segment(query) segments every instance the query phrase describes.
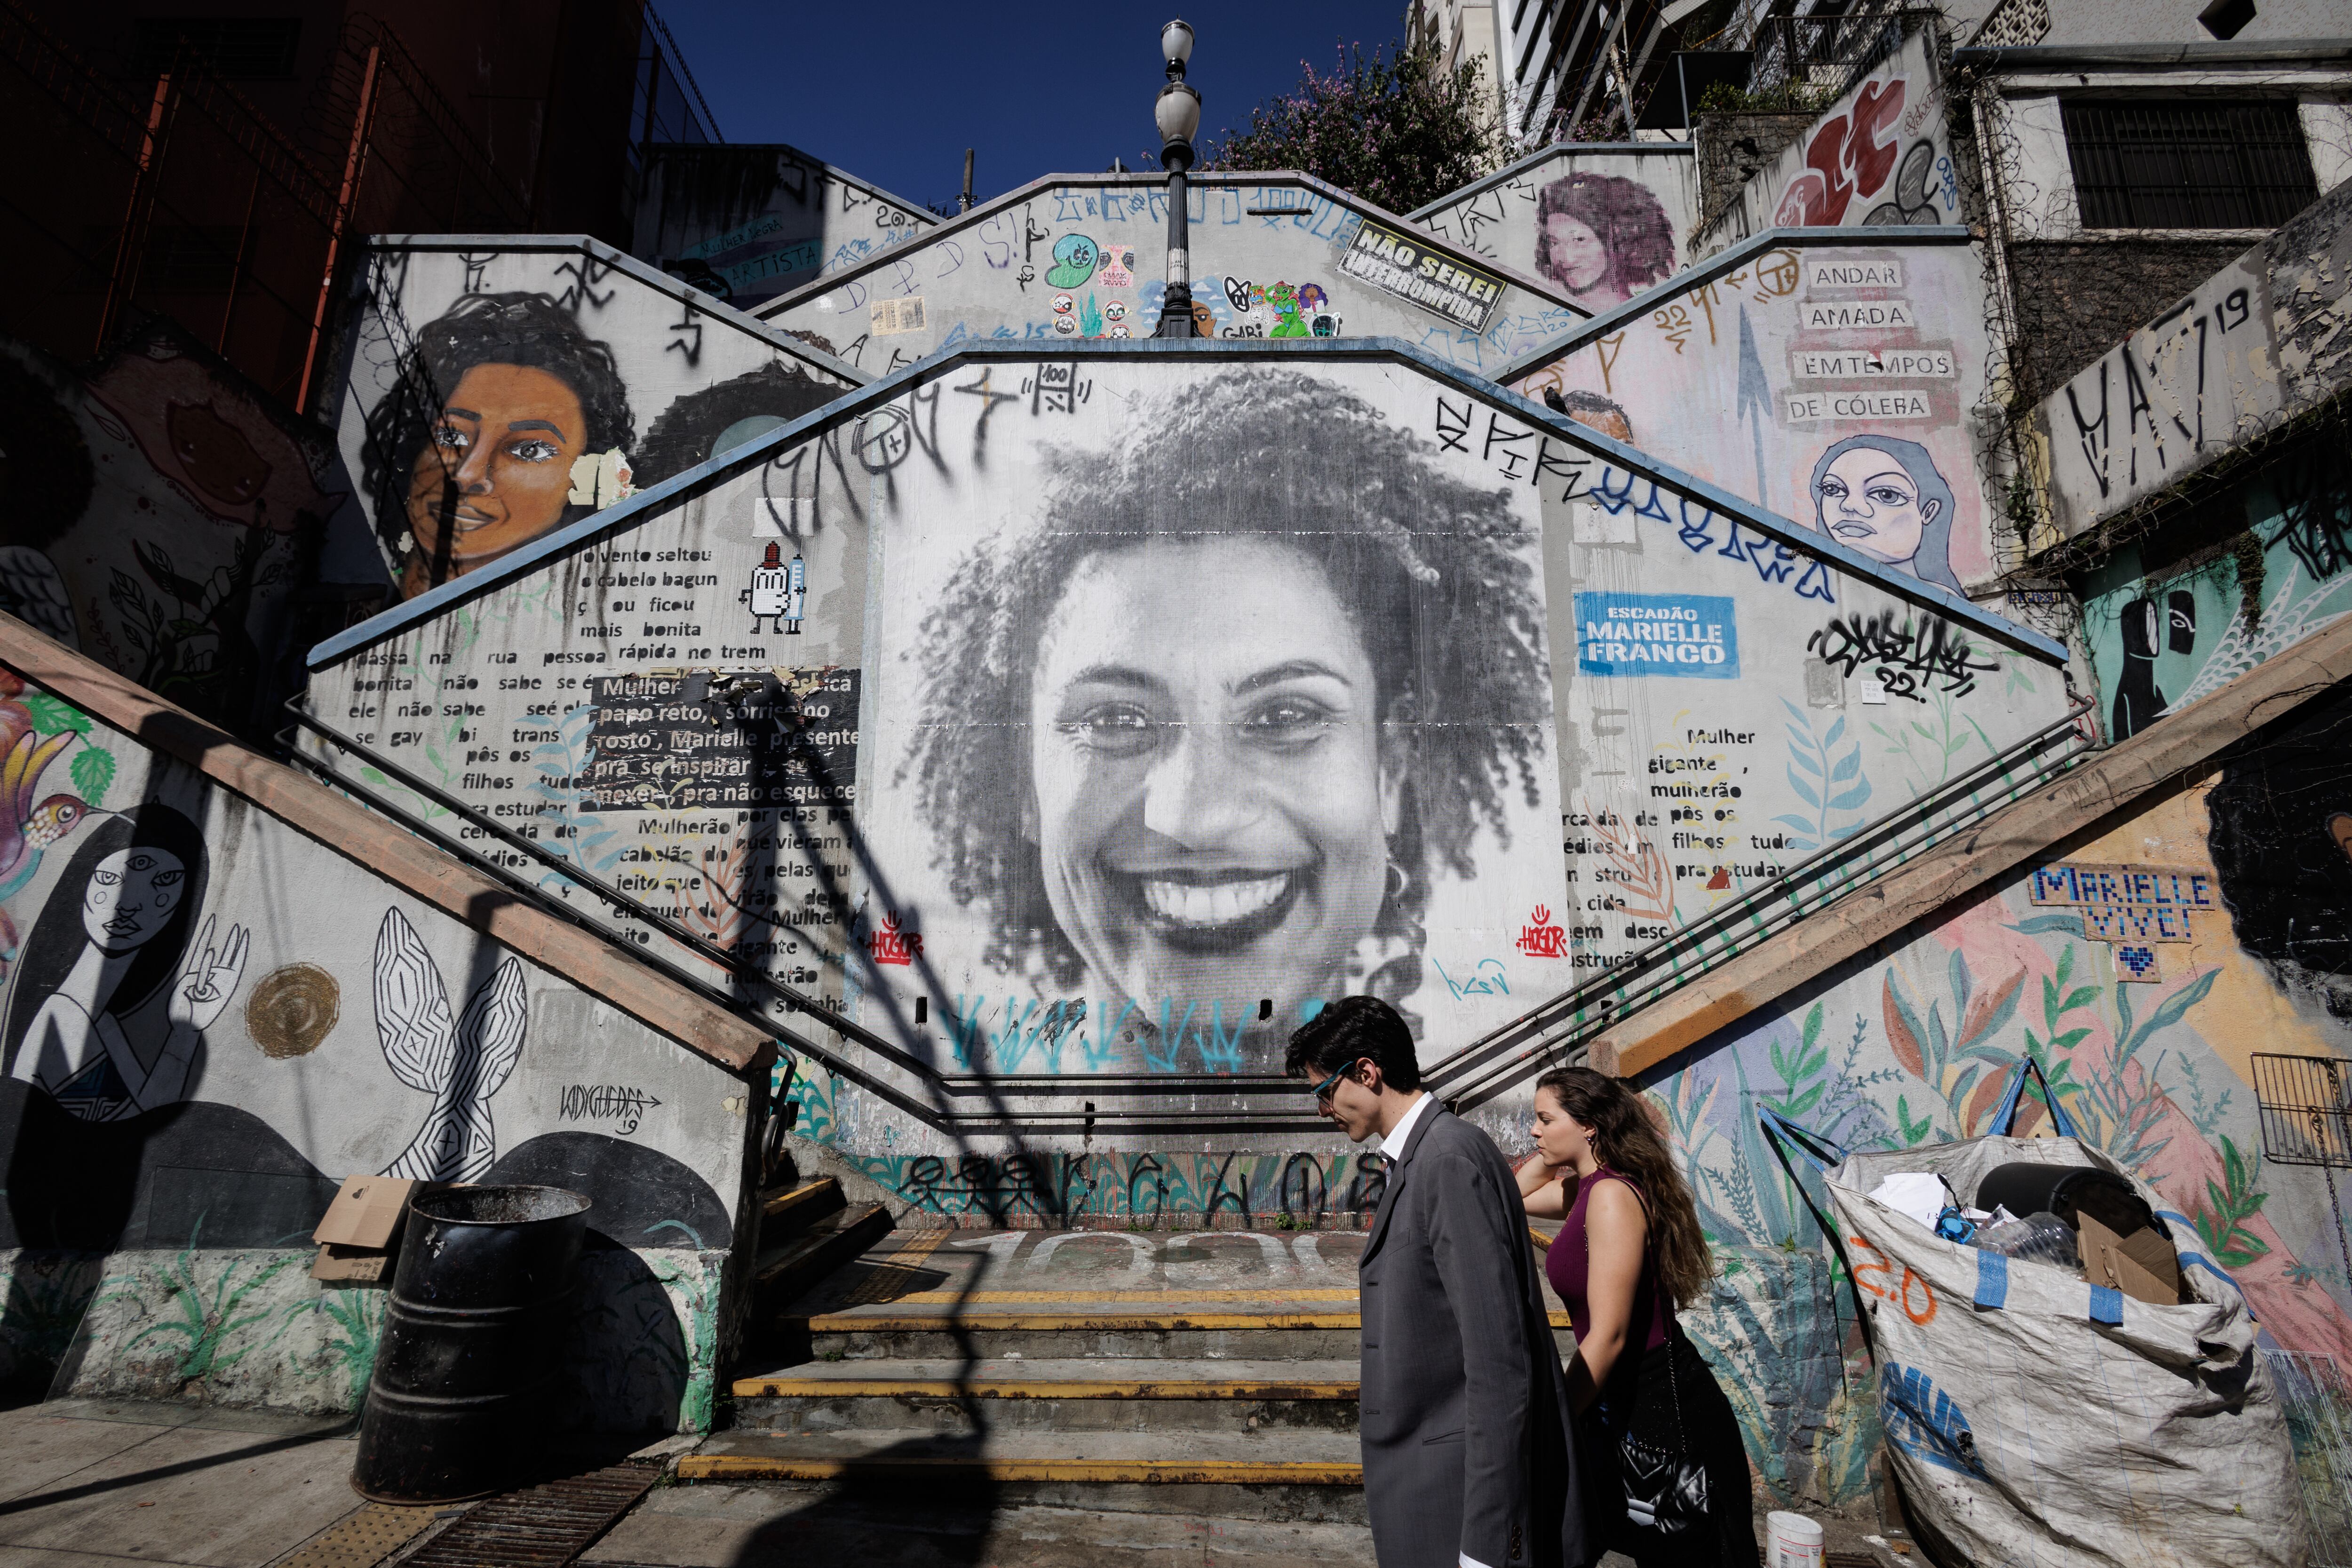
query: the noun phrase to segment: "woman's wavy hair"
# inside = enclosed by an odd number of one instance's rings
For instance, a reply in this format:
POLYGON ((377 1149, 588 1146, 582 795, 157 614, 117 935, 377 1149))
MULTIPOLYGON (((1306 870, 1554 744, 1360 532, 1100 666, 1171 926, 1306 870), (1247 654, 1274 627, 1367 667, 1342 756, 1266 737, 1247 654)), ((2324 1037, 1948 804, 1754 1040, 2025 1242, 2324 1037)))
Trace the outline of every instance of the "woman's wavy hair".
MULTIPOLYGON (((467 371, 487 363, 539 369, 563 382, 582 404, 586 452, 628 449, 635 434, 627 390, 608 344, 583 334, 571 314, 545 293, 513 291, 468 296, 417 332, 413 347, 403 357, 394 385, 367 416, 362 481, 375 502, 376 528, 389 546, 407 531, 406 506, 415 463, 441 412, 467 371)), ((562 521, 573 521, 593 509, 567 506, 562 521)))
POLYGON ((1360 986, 1397 999, 1419 988, 1423 916, 1435 870, 1475 876, 1468 848, 1482 826, 1508 840, 1506 795, 1515 773, 1527 804, 1538 804, 1536 763, 1549 740, 1549 675, 1536 572, 1525 557, 1532 531, 1517 519, 1507 486, 1482 490, 1444 470, 1430 440, 1392 425, 1368 401, 1328 382, 1255 366, 1216 373, 1121 419, 1130 437, 1119 453, 1066 452, 1034 527, 995 536, 967 553, 925 617, 919 648, 900 657, 923 661, 920 721, 895 781, 909 781, 958 905, 983 904, 990 916, 989 964, 1070 988, 1084 968, 1048 906, 1038 849, 1019 826, 1028 798, 1030 678, 1046 623, 1070 580, 1089 559, 1150 542, 1203 536, 1265 541, 1297 552, 1320 567, 1364 645, 1374 671, 1384 756, 1403 770, 1402 821, 1388 849, 1403 878, 1386 898, 1371 934, 1402 940, 1412 952, 1360 986))
POLYGON ((1657 196, 1647 186, 1629 177, 1578 173, 1544 185, 1538 197, 1536 258, 1538 273, 1555 281, 1547 221, 1556 214, 1570 216, 1594 232, 1610 258, 1610 268, 1601 281, 1634 293, 1665 279, 1674 273, 1673 226, 1657 196))
POLYGON ((1537 1093, 1550 1093, 1571 1121, 1592 1130, 1592 1152, 1601 1164, 1633 1179, 1647 1200, 1660 1277, 1678 1308, 1686 1308, 1705 1292, 1716 1268, 1697 1217, 1694 1194, 1677 1165, 1668 1142, 1638 1095, 1622 1081, 1589 1068, 1574 1067, 1549 1071, 1538 1079, 1537 1093))

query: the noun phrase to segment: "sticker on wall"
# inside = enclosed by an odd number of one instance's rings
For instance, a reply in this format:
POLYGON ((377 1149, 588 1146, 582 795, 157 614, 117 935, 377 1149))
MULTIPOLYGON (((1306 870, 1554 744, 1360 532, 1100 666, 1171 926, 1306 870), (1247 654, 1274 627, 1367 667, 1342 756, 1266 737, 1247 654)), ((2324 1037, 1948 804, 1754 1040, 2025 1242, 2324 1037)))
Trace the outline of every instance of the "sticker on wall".
POLYGON ((1498 308, 1504 286, 1499 279, 1430 250, 1423 241, 1367 221, 1360 226, 1339 265, 1343 272, 1432 311, 1475 332, 1484 332, 1498 308))
POLYGON ((1307 326, 1301 319, 1300 290, 1286 281, 1279 280, 1265 289, 1265 299, 1276 320, 1267 334, 1273 338, 1292 338, 1310 335, 1307 326))
POLYGON ((1053 262, 1045 278, 1048 286, 1059 289, 1075 289, 1087 283, 1095 272, 1098 253, 1095 241, 1084 235, 1069 234, 1056 240, 1052 251, 1053 262))
POLYGON ((873 301, 869 309, 871 331, 876 335, 891 335, 926 330, 927 320, 923 298, 916 296, 899 300, 873 301))
POLYGON ((739 597, 750 605, 752 636, 772 630, 785 635, 801 635, 805 605, 805 568, 803 557, 796 553, 787 564, 780 559, 780 544, 772 542, 766 545, 763 561, 753 570, 749 586, 740 591, 739 597))
POLYGON ((1135 252, 1131 247, 1113 246, 1101 250, 1097 281, 1105 288, 1126 288, 1134 286, 1135 252))
POLYGON ((1612 592, 1580 592, 1575 595, 1580 670, 1595 675, 1654 675, 1717 679, 1736 679, 1739 673, 1735 601, 1728 596, 1647 595, 1612 592))
POLYGON ((575 459, 570 468, 571 489, 567 498, 569 504, 593 507, 601 510, 635 493, 631 465, 624 453, 614 447, 604 452, 585 454, 575 459))

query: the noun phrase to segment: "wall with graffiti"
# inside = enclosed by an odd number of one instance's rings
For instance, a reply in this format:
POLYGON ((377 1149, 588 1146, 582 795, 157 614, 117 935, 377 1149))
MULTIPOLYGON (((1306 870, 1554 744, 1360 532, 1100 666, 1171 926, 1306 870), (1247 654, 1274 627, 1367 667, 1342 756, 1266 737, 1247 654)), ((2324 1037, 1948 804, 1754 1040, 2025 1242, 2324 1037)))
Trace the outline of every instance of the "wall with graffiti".
POLYGON ((1962 224, 1963 188, 1969 179, 1954 157, 1947 121, 1937 24, 1918 25, 1894 53, 1829 107, 1815 125, 1744 186, 1737 197, 1692 239, 1690 251, 1700 258, 1769 227, 1897 226, 1962 224))
POLYGON ((735 1240, 752 1088, 275 817, 15 674, 0 669, 0 740, 12 744, 0 883, 0 1155, 7 1173, 0 1212, 0 1378, 39 1390, 330 1411, 355 1409, 383 1324, 384 1289, 314 1282, 310 1233, 346 1175, 560 1184, 594 1200, 561 1419, 623 1430, 708 1425, 723 1272, 735 1240))
POLYGON ((1412 215, 1414 221, 1471 251, 1556 284, 1579 309, 1599 315, 1672 277, 1684 265, 1685 243, 1699 216, 1698 162, 1688 143, 1572 144, 1549 147, 1412 215))
POLYGON ((2352 182, 2347 182, 2150 321, 2042 402, 2034 417, 2036 435, 2046 443, 2051 541, 2074 538, 2341 394, 2352 382, 2352 270, 2339 259, 2352 236, 2352 182))
POLYGON ((286 658, 299 629, 337 630, 340 618, 320 626, 305 613, 320 575, 353 581, 343 592, 381 595, 381 579, 322 432, 290 416, 178 327, 159 320, 137 330, 109 355, 86 367, 69 367, 27 346, 0 342, 0 427, 9 432, 0 464, 7 501, 0 510, 0 608, 203 716, 247 733, 278 728, 277 705, 288 693, 286 658))
POLYGON ((631 254, 739 308, 746 309, 920 237, 938 223, 936 216, 789 146, 673 142, 646 148, 631 254))
MULTIPOLYGON (((576 525, 545 563, 493 570, 467 592, 357 628, 314 658, 313 742, 325 763, 409 820, 528 868, 575 908, 694 974, 727 962, 835 1005, 881 1039, 866 1067, 921 1101, 913 1062, 949 1075, 1096 1076, 1107 1104, 1150 1099, 1149 1084, 1275 1072, 1287 1031, 1338 994, 1381 994, 1449 1048, 1519 1016, 2063 716, 2059 650, 1859 552, 1724 497, 1717 511, 1603 432, 1381 347, 1339 342, 1297 353, 1213 343, 1179 358, 1098 344, 1035 356, 971 350, 743 450, 707 479, 576 525)), ((850 1153, 953 1159, 970 1152, 866 1092, 826 1108, 850 1153)), ((804 1028, 782 992, 745 981, 739 994, 804 1028)), ((1217 1181, 1280 1189, 1279 1160, 1217 1181)), ((1188 1148, 1288 1154, 1245 1139, 1188 1148)))
POLYGON ((340 449, 399 596, 412 596, 529 545, 567 523, 707 461, 714 453, 791 421, 864 379, 854 371, 764 328, 692 286, 588 240, 387 238, 372 245, 345 327, 335 415, 340 449))
MULTIPOLYGON (((2352 791, 2341 765, 2352 714, 2342 695, 2315 699, 2180 786, 2051 849, 2047 858, 1642 1077, 1686 1160, 1712 1243, 1822 1252, 1816 1224, 1758 1129, 1758 1110, 1769 1108, 1850 1149, 1899 1149, 1987 1133, 1999 1097, 2021 1061, 2035 1059, 2085 1139, 2151 1184, 2194 1226, 2189 1241, 2236 1278, 2273 1347, 2352 1356, 2352 1300, 2340 1215, 2324 1171, 2266 1153, 2257 1054, 2343 1059, 2352 1048, 2352 791)), ((1849 1467, 1815 1483, 1831 1494, 1857 1492, 1880 1416, 1866 1359, 1850 1337, 1847 1377, 1810 1395, 1822 1451, 1849 1467)), ((1916 1316, 1969 1306, 1925 1298, 1864 1274, 1863 1297, 1916 1316)), ((1763 1412, 1741 1412, 1758 1463, 1781 1447, 1763 1412)), ((2029 1091, 2020 1133, 2049 1126, 2029 1091)), ((1853 1304, 1841 1281, 1836 1306, 1850 1328, 1853 1304)))
POLYGON ((1978 428, 1986 412, 1989 353, 1979 261, 1974 247, 1949 240, 1843 245, 1759 239, 1689 273, 1687 282, 1579 330, 1513 374, 1516 387, 1741 496, 1840 540, 1895 570, 1959 593, 1983 589, 1998 575, 1993 512, 1980 472, 1978 428))
MULTIPOLYGON (((759 309, 761 318, 876 375, 968 342, 1055 342, 1150 337, 1159 321, 1164 290, 1169 213, 1164 175, 1049 177, 972 210, 882 258, 809 284, 759 309)), ((1303 175, 1202 175, 1189 184, 1192 296, 1198 336, 1243 340, 1393 336, 1469 370, 1490 367, 1559 335, 1585 316, 1562 286, 1528 275, 1513 258, 1496 261, 1303 175)))

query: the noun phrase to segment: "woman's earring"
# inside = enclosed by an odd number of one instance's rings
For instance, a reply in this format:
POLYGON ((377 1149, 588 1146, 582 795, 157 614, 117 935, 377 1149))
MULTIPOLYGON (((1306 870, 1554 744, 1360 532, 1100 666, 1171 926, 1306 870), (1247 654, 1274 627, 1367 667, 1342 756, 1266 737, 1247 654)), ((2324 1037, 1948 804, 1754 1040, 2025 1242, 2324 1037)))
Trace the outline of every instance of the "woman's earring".
POLYGON ((1401 898, 1410 885, 1410 874, 1392 858, 1387 861, 1387 875, 1386 900, 1392 902, 1401 898))

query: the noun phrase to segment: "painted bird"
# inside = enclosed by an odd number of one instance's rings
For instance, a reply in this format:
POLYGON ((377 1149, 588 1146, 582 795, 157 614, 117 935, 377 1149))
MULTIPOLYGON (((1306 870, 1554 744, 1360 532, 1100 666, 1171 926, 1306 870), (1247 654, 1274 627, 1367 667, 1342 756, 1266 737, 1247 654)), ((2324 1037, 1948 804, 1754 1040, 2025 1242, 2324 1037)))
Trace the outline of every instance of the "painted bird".
MULTIPOLYGON (((5 748, 5 761, 0 761, 0 904, 13 896, 33 879, 46 848, 67 837, 89 816, 92 807, 71 793, 55 793, 35 803, 35 796, 44 770, 74 741, 73 731, 64 730, 44 740, 37 733, 30 710, 16 698, 23 689, 21 681, 0 671, 0 748, 5 748)), ((13 931, 0 931, 0 950, 12 956, 15 947, 13 931)))

